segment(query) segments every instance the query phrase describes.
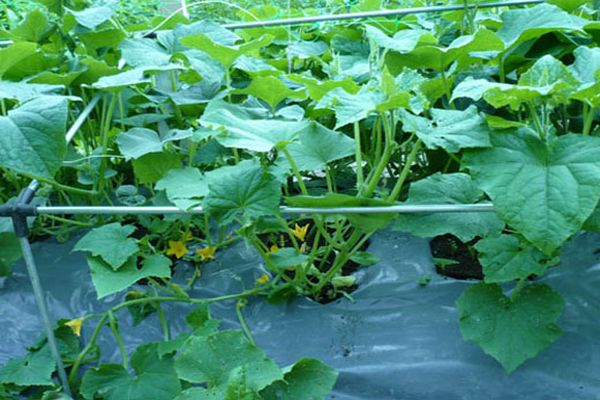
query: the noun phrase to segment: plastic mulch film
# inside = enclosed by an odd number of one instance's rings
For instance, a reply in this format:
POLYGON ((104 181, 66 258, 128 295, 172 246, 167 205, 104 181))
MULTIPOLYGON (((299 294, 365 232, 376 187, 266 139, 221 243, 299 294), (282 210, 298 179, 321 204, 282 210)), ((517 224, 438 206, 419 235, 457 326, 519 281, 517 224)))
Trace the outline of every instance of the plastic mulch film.
MULTIPOLYGON (((341 372, 336 387, 329 399, 343 400, 431 399, 458 400, 503 399, 563 400, 568 399, 591 400, 600 398, 600 324, 597 319, 600 308, 600 257, 593 253, 600 247, 600 236, 588 234, 579 236, 564 249, 561 266, 550 271, 543 279, 564 296, 567 305, 559 322, 565 334, 547 350, 509 375, 491 358, 483 353, 477 346, 462 339, 458 327, 458 315, 454 303, 469 282, 446 279, 435 274, 427 241, 396 233, 382 232, 372 238, 370 251, 381 259, 380 263, 357 271, 359 287, 353 294, 355 302, 342 299, 323 306, 302 298, 280 305, 269 305, 262 299, 252 300, 242 311, 258 345, 281 366, 288 365, 302 357, 317 357, 341 372), (429 275, 433 278, 427 287, 420 287, 417 282, 422 275, 429 275)), ((120 302, 122 295, 110 296, 98 302, 82 253, 69 253, 74 241, 64 244, 48 242, 35 243, 34 250, 53 319, 78 317, 88 313, 99 312, 120 302)), ((23 266, 17 266, 15 274, 0 285, 0 326, 4 327, 0 340, 0 364, 25 353, 25 347, 33 343, 43 330, 23 266)), ((192 296, 213 296, 239 292, 262 274, 260 258, 242 243, 218 253, 218 261, 203 266, 203 274, 193 290, 192 296)), ((130 327, 131 320, 125 310, 120 316, 123 338, 130 352, 139 344, 163 338, 156 315, 152 315, 138 327, 130 327)), ((214 317, 223 320, 222 328, 238 328, 234 302, 211 305, 214 317)), ((185 329, 184 318, 191 306, 182 304, 164 304, 174 334, 185 329)), ((119 362, 121 356, 107 328, 100 339, 104 360, 119 362)), ((191 273, 192 266, 179 265, 175 278, 182 280, 191 273)), ((91 322, 83 331, 84 336, 89 336, 93 327, 91 322)))

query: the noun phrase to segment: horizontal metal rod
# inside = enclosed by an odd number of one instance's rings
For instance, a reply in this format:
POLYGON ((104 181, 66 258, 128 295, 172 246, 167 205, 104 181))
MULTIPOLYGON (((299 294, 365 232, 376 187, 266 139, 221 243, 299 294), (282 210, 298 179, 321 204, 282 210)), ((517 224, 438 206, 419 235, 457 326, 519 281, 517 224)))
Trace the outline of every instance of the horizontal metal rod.
MULTIPOLYGON (((395 214, 428 213, 469 212, 494 212, 492 203, 484 203, 482 204, 443 204, 421 205, 403 205, 379 207, 322 207, 310 208, 280 207, 281 213, 286 214, 395 214)), ((37 210, 38 215, 175 215, 205 214, 205 210, 201 206, 185 210, 176 207, 142 206, 135 207, 131 206, 39 206, 37 210)))
POLYGON ((491 8, 509 6, 517 6, 544 3, 546 0, 518 0, 516 1, 511 1, 461 5, 451 5, 390 9, 385 10, 362 12, 339 14, 332 14, 282 19, 263 21, 256 21, 241 23, 224 24, 223 27, 230 29, 245 29, 249 28, 304 24, 331 21, 355 19, 363 19, 381 17, 395 17, 413 14, 454 11, 459 11, 467 8, 471 9, 478 8, 491 8))

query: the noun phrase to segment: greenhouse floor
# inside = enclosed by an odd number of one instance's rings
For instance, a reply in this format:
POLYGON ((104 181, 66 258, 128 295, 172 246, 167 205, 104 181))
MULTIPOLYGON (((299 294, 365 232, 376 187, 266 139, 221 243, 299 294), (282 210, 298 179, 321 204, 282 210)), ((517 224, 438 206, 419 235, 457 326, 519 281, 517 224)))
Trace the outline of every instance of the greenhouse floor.
MULTIPOLYGON (((483 353, 475 344, 466 342, 461 338, 454 303, 468 282, 445 279, 435 274, 427 241, 398 233, 381 232, 372 239, 370 251, 380 258, 382 262, 357 272, 359 288, 354 294, 355 303, 342 299, 322 306, 302 298, 283 305, 269 305, 262 299, 253 299, 243 311, 257 344, 280 365, 287 365, 302 357, 316 357, 338 370, 340 374, 336 388, 329 398, 338 400, 487 399, 597 399, 600 383, 597 372, 600 367, 600 325, 594 315, 600 307, 600 256, 594 253, 600 248, 600 235, 580 235, 564 249, 562 267, 553 269, 543 278, 566 298, 565 310, 559 322, 565 330, 564 336, 537 357, 508 376, 497 362, 483 353), (425 274, 433 278, 427 287, 419 286, 418 281, 425 274)), ((88 267, 81 253, 67 253, 74 243, 38 242, 33 245, 52 318, 72 318, 106 309, 109 305, 119 303, 120 294, 98 301, 90 279, 88 267)), ((0 282, 0 324, 5 328, 0 340, 0 365, 10 358, 23 355, 42 329, 23 265, 18 265, 14 275, 0 282)), ((249 287, 261 273, 259 257, 239 243, 219 254, 218 261, 206 265, 191 295, 199 297, 239 292, 245 282, 249 287)), ((124 340, 130 350, 143 343, 161 338, 160 326, 155 315, 145 320, 141 329, 122 326, 124 340)), ((214 317, 223 320, 223 328, 239 328, 233 302, 211 305, 214 317)), ((184 329, 187 306, 170 304, 165 307, 174 334, 184 329)), ((111 354, 112 361, 118 361, 120 355, 107 329, 100 341, 104 354, 111 354)), ((174 278, 181 281, 191 273, 191 266, 183 266, 174 278)), ((83 335, 89 335, 93 326, 84 326, 83 335)))

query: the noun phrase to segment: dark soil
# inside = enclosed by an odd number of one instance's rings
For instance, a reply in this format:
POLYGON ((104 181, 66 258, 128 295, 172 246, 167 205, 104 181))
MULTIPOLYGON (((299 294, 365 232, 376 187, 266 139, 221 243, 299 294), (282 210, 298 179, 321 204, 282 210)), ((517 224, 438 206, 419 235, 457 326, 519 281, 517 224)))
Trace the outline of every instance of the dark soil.
MULTIPOLYGON (((342 291, 348 294, 353 292, 359 287, 356 284, 342 289, 335 290, 331 284, 326 284, 318 295, 308 297, 322 304, 326 304, 345 296, 342 291)), ((280 247, 294 247, 288 235, 282 234, 275 236, 272 234, 263 234, 258 237, 269 247, 274 244, 280 247)), ((350 275, 359 269, 361 265, 349 260, 342 268, 341 273, 344 277, 350 275)), ((309 252, 315 245, 314 241, 315 237, 316 229, 310 229, 305 239, 307 247, 306 252, 309 252)), ((331 268, 335 260, 335 254, 331 253, 323 264, 321 271, 324 272, 331 268)), ((294 222, 301 226, 308 224, 314 228, 314 221, 310 219, 304 220, 294 222)), ((325 246, 327 243, 324 238, 320 237, 317 246, 325 246)), ((362 245, 359 251, 366 251, 369 245, 369 240, 362 245)), ((294 271, 287 271, 288 276, 293 278, 295 273, 294 271)), ((327 228, 329 233, 333 234, 336 230, 327 228)), ((321 259, 317 259, 315 265, 319 265, 321 259)), ((316 284, 317 280, 315 277, 314 281, 316 284)), ((348 233, 346 240, 350 235, 348 233)))
POLYGON ((479 239, 477 238, 467 243, 463 243, 453 235, 447 234, 448 235, 438 236, 432 239, 429 244, 433 258, 452 260, 457 264, 446 264, 440 261, 436 262, 436 272, 441 275, 455 279, 466 280, 470 279, 483 280, 483 274, 482 267, 477 258, 477 253, 472 247, 479 239))

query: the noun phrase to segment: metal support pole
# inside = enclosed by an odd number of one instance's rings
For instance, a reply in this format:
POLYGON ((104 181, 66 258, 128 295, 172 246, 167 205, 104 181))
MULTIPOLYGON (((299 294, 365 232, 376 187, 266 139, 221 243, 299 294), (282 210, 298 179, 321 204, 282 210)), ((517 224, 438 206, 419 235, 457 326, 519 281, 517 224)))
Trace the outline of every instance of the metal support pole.
MULTIPOLYGON (((400 214, 470 212, 494 212, 492 203, 483 203, 481 204, 458 204, 402 205, 379 207, 312 207, 308 208, 280 207, 280 212, 287 215, 308 214, 322 214, 326 215, 337 214, 400 214)), ((36 215, 169 215, 204 214, 205 210, 201 207, 196 207, 186 210, 174 207, 140 206, 136 207, 130 206, 40 206, 36 208, 36 215)))
POLYGON ((15 233, 19 241, 30 281, 33 289, 35 299, 46 333, 47 342, 52 355, 55 360, 58 374, 65 394, 71 396, 71 391, 60 353, 57 344, 51 320, 49 316, 44 297, 44 292, 42 288, 30 244, 28 239, 29 233, 27 222, 27 218, 35 215, 35 206, 30 204, 35 194, 38 184, 34 180, 27 188, 23 190, 13 205, 7 205, 0 207, 0 216, 8 216, 12 218, 15 233))
POLYGON ((513 1, 459 5, 434 6, 393 9, 374 11, 351 13, 323 15, 273 20, 263 21, 255 21, 242 23, 224 24, 223 27, 230 29, 241 29, 287 25, 294 25, 332 21, 356 19, 362 19, 382 17, 395 17, 415 14, 437 12, 459 11, 464 9, 485 8, 492 8, 508 6, 517 6, 544 3, 546 0, 519 0, 513 1))
POLYGON ((46 305, 43 290, 40 281, 35 262, 29 241, 27 237, 19 237, 19 241, 30 281, 32 286, 36 303, 46 331, 47 342, 52 355, 56 362, 58 375, 66 395, 72 398, 72 394, 65 369, 58 347, 52 324, 46 305))

